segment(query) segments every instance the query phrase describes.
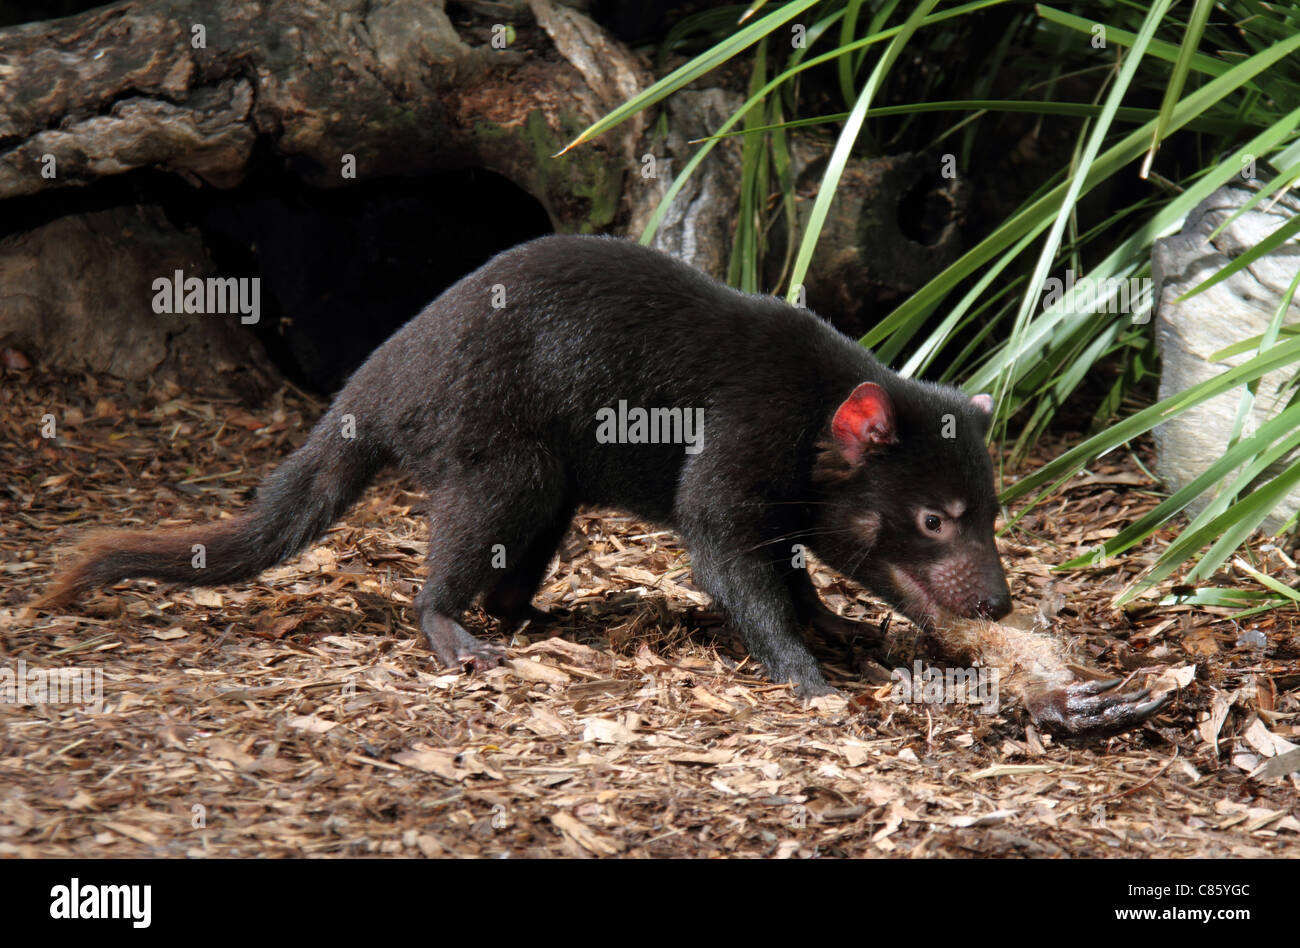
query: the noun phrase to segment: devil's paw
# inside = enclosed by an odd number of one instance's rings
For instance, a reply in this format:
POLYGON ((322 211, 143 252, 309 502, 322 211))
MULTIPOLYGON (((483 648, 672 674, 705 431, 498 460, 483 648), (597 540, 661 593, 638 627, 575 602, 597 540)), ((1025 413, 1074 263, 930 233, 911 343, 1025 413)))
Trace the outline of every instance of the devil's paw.
POLYGON ((1151 699, 1149 688, 1125 692, 1117 690, 1122 680, 1117 678, 1111 680, 1080 682, 1064 685, 1045 684, 1028 688, 1024 696, 1025 706, 1035 723, 1058 736, 1089 739, 1113 735, 1140 725, 1166 705, 1172 696, 1171 691, 1151 699))

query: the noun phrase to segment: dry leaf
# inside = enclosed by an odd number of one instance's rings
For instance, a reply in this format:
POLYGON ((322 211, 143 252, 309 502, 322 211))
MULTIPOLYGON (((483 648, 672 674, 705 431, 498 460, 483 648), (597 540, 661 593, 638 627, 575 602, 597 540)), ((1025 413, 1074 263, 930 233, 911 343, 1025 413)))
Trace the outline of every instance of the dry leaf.
POLYGON ((583 721, 584 727, 581 739, 585 742, 590 742, 612 744, 625 744, 636 740, 636 734, 621 723, 601 718, 588 718, 583 721))
POLYGON ((140 827, 116 821, 104 820, 103 825, 122 835, 150 846, 157 846, 160 841, 159 837, 153 833, 140 827))
POLYGON ((592 828, 567 812, 560 811, 551 814, 550 818, 552 823, 581 847, 597 855, 606 856, 619 854, 627 847, 619 840, 592 828))
POLYGON ((468 776, 468 772, 457 765, 456 760, 460 753, 452 750, 430 748, 422 745, 416 745, 413 749, 394 754, 392 758, 394 762, 427 773, 431 773, 451 781, 459 781, 468 776))
POLYGON ((190 591, 190 597, 197 605, 207 607, 220 608, 224 605, 225 601, 221 593, 213 589, 198 587, 190 591))
POLYGON ((165 630, 150 630, 147 634, 153 638, 164 641, 179 639, 189 635, 189 631, 179 626, 175 626, 165 630))
POLYGON ((286 720, 290 727, 312 733, 325 733, 337 726, 337 722, 326 721, 313 714, 297 716, 291 716, 286 720))
POLYGON ((511 673, 522 680, 555 684, 567 684, 572 680, 571 676, 565 672, 553 666, 537 660, 527 659, 511 659, 505 663, 511 673))

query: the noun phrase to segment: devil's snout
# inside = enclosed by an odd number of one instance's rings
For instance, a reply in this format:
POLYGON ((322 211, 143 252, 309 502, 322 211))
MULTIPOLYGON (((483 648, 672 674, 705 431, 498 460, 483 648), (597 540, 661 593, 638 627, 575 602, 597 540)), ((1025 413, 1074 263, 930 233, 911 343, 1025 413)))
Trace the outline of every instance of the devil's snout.
POLYGON ((1012 607, 1010 593, 1001 563, 994 551, 992 562, 987 564, 984 570, 983 594, 977 597, 976 610, 980 618, 995 620, 1002 618, 1010 612, 1012 607))
POLYGON ((1011 603, 1009 591, 1003 590, 992 594, 977 601, 976 607, 980 617, 989 620, 997 620, 1008 614, 1011 610, 1011 603))
POLYGON ((905 580, 899 591, 905 597, 926 601, 950 614, 967 618, 1001 619, 1011 611, 1011 598, 1000 560, 982 546, 975 549, 968 548, 939 560, 927 569, 913 573, 898 571, 905 580), (909 577, 915 577, 915 586, 909 588, 909 577))

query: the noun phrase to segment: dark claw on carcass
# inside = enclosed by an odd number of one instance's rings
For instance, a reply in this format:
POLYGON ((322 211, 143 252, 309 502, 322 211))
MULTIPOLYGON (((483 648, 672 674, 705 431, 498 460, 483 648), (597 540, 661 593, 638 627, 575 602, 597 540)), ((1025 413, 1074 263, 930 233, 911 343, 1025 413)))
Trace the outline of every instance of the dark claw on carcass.
POLYGON ((1077 691, 1078 694, 1094 695, 1112 689, 1121 683, 1122 678, 1111 678, 1113 679, 1099 680, 1083 683, 1073 686, 1077 691))
POLYGON ((1054 688, 1048 687, 1030 693, 1026 698, 1026 706, 1033 720, 1041 727, 1062 737, 1085 738, 1098 738, 1116 734, 1139 725, 1165 706, 1174 695, 1171 691, 1149 701, 1150 688, 1127 692, 1113 690, 1121 683, 1121 678, 1072 684, 1054 688))

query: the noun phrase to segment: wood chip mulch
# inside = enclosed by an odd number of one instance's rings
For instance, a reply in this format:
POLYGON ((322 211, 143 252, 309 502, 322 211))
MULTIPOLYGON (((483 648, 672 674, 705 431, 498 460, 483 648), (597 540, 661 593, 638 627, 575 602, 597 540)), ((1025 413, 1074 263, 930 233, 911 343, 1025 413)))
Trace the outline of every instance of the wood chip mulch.
MULTIPOLYGON (((102 708, 70 703, 0 703, 0 856, 854 856, 1280 856, 1300 853, 1300 774, 1269 763, 1300 743, 1300 617, 1293 608, 1234 621, 1230 611, 1153 604, 1125 613, 1110 606, 1115 593, 1177 534, 1174 529, 1098 570, 1059 574, 1049 568, 1109 537, 1157 502, 1159 493, 1130 453, 1115 452, 1019 523, 1001 542, 1018 605, 1044 611, 1089 664, 1115 671, 1167 667, 1187 685, 1149 726, 1092 746, 1070 746, 1037 732, 1020 709, 898 704, 891 698, 887 669, 912 666, 912 628, 901 617, 889 623, 889 645, 872 650, 814 641, 818 656, 843 697, 806 707, 761 677, 736 638, 691 583, 686 554, 672 535, 622 515, 592 511, 579 516, 537 601, 561 617, 547 629, 524 628, 506 666, 478 676, 440 668, 416 635, 409 603, 420 582, 425 539, 419 497, 399 474, 386 474, 312 550, 242 586, 186 590, 147 581, 123 583, 58 616, 24 611, 86 528, 204 522, 242 505, 250 488, 303 437, 322 407, 287 387, 261 410, 98 378, 6 369, 0 394, 0 446, 7 464, 0 504, 0 673, 69 666, 102 676, 102 708)), ((818 569, 822 597, 839 612, 880 624, 887 612, 847 582, 818 569)), ((1253 565, 1286 584, 1300 581, 1289 555, 1254 542, 1253 565)), ((1248 575, 1226 574, 1218 584, 1260 588, 1248 575)), ((491 620, 471 612, 471 631, 494 635, 491 620)), ((1034 466, 1062 449, 1058 441, 1040 448, 1034 466)))

